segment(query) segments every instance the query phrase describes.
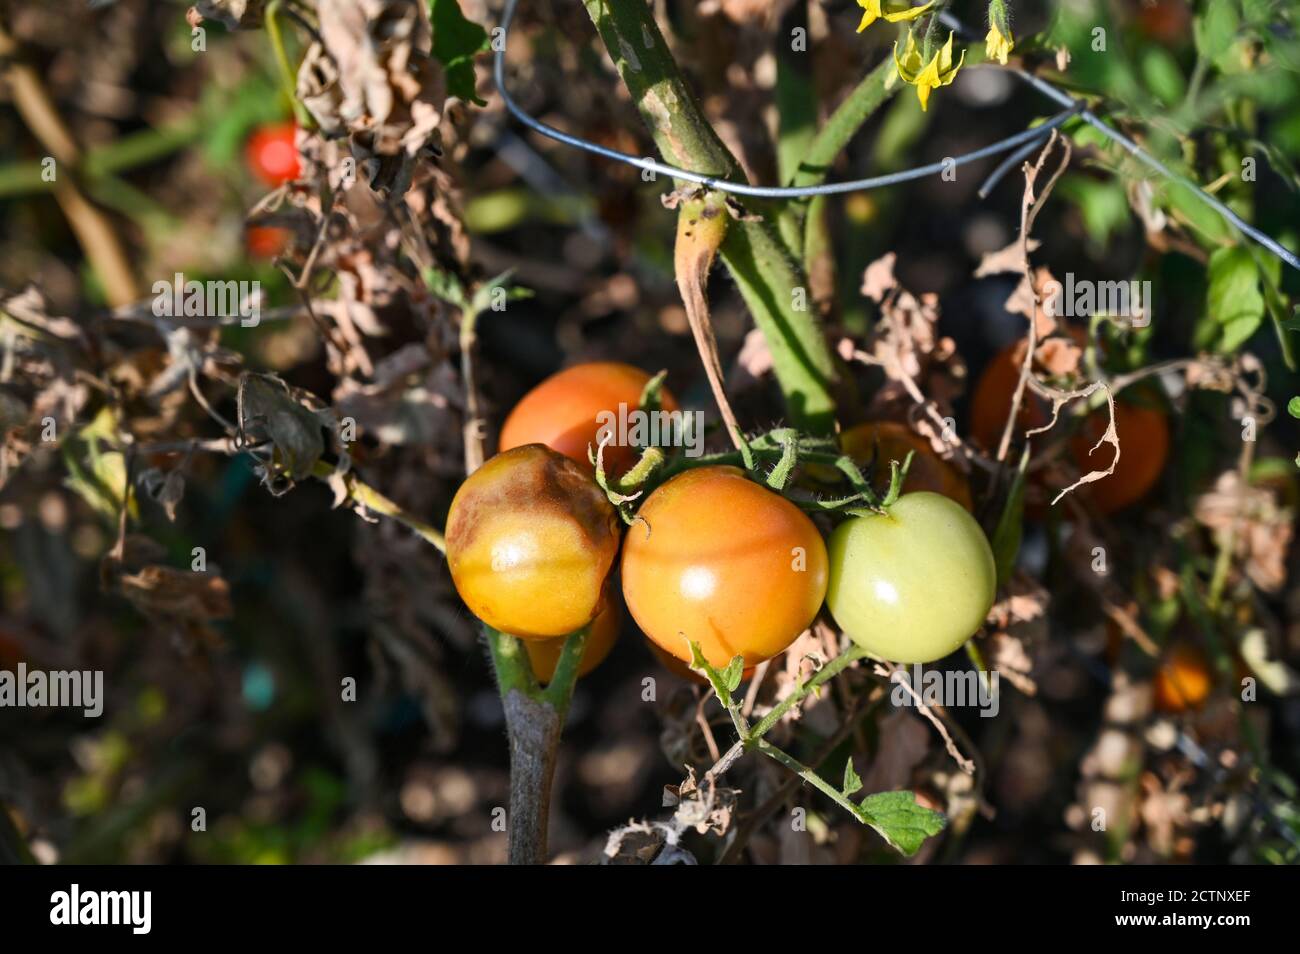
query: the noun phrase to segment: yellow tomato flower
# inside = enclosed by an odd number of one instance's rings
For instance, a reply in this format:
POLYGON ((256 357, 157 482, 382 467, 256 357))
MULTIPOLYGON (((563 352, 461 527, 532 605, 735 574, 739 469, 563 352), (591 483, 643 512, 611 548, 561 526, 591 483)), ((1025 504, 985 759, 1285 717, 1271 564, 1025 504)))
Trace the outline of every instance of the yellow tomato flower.
POLYGON ((894 57, 899 76, 906 82, 916 87, 918 98, 923 110, 927 109, 931 90, 951 84, 964 62, 965 50, 954 66, 953 59, 953 35, 951 31, 947 41, 928 63, 923 64, 921 51, 917 46, 914 37, 909 33, 907 46, 900 60, 897 41, 894 48, 894 57))
POLYGON ((924 14, 933 6, 934 0, 930 0, 923 5, 914 7, 909 5, 909 0, 856 0, 865 11, 856 32, 861 32, 878 19, 883 17, 887 22, 898 22, 914 20, 924 14))
POLYGON ((1008 55, 1014 50, 1014 40, 1009 30, 1004 34, 995 23, 990 28, 986 38, 986 55, 991 60, 996 59, 1001 65, 1006 65, 1008 61, 1008 55))

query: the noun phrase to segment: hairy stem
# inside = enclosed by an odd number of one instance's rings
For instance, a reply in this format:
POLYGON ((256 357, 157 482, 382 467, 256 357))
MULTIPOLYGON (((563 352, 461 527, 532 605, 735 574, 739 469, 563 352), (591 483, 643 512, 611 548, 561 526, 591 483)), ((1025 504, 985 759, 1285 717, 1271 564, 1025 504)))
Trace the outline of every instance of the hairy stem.
POLYGON ((751 730, 749 739, 759 739, 774 727, 786 713, 809 694, 833 678, 856 661, 867 656, 867 651, 854 642, 847 649, 815 674, 811 679, 797 687, 791 694, 781 701, 761 720, 751 730))
POLYGON ((568 639, 549 687, 539 690, 526 650, 519 639, 484 626, 504 706, 510 749, 510 802, 507 812, 508 859, 510 864, 544 864, 546 860, 550 801, 560 735, 577 675, 577 670, 588 633, 588 627, 573 633, 568 639))

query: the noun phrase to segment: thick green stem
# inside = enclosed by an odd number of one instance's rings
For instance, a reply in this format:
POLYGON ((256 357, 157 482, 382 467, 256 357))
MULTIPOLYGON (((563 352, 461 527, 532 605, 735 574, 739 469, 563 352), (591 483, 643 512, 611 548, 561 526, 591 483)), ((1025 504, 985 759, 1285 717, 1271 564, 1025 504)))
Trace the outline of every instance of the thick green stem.
MULTIPOLYGON (((811 308, 806 276, 789 248, 779 238, 774 224, 776 207, 756 201, 745 204, 762 219, 737 223, 730 230, 720 252, 772 353, 775 374, 784 393, 791 422, 809 431, 829 433, 834 427, 838 365, 811 308)), ((664 160, 674 165, 732 180, 743 177, 739 165, 708 123, 671 54, 649 7, 641 0, 584 0, 585 6, 609 54, 638 107, 664 160)))
POLYGON ((569 636, 550 683, 543 691, 539 686, 526 650, 519 638, 483 626, 492 657, 505 712, 510 749, 510 803, 507 811, 508 855, 509 864, 542 864, 546 861, 550 798, 560 737, 577 676, 577 671, 589 630, 587 626, 569 636))
POLYGON ((868 73, 836 109, 814 138, 791 180, 791 186, 811 186, 824 182, 834 161, 873 113, 903 85, 898 84, 886 89, 886 84, 896 67, 891 57, 886 57, 878 66, 868 73))

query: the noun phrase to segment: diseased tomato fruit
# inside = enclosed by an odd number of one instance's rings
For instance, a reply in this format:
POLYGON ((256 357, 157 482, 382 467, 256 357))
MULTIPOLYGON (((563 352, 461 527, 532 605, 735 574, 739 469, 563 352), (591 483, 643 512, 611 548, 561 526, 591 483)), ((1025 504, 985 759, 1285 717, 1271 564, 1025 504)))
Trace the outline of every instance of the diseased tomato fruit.
POLYGON ((295 141, 296 125, 291 122, 264 125, 258 128, 249 139, 245 148, 245 158, 250 171, 265 184, 272 187, 297 179, 300 173, 300 160, 295 141))
MULTIPOLYGON (((617 419, 621 403, 629 413, 637 409, 643 389, 653 376, 633 366, 615 362, 593 362, 576 365, 552 375, 524 396, 507 417, 500 434, 500 449, 505 450, 528 443, 543 443, 591 470, 587 446, 596 447, 602 423, 600 416, 604 411, 615 415, 614 432, 616 442, 606 446, 602 458, 606 473, 615 476, 622 474, 636 462, 640 452, 634 447, 618 443, 617 419)), ((675 399, 665 388, 660 391, 662 409, 671 412, 680 409, 675 399)))
POLYGON ((875 655, 899 663, 925 663, 940 659, 961 646, 983 623, 995 597, 996 575, 993 554, 982 530, 971 514, 951 500, 936 493, 922 492, 902 495, 884 515, 855 516, 837 527, 829 541, 831 573, 826 603, 833 617, 849 637, 875 655))
POLYGON ((490 627, 528 639, 566 635, 590 622, 602 606, 602 590, 617 552, 620 524, 615 511, 590 475, 564 456, 536 443, 496 455, 465 480, 452 501, 446 528, 447 560, 456 589, 470 610, 490 627))
POLYGON ((928 491, 943 494, 969 510, 974 508, 967 480, 957 469, 938 455, 927 440, 902 423, 891 421, 876 421, 857 425, 841 434, 841 449, 863 466, 875 456, 875 464, 872 473, 866 475, 876 487, 888 486, 891 460, 897 460, 901 466, 910 450, 914 454, 904 485, 905 492, 928 491))
POLYGON ((811 520, 789 501, 749 480, 741 469, 711 465, 679 474, 654 491, 640 508, 638 521, 628 530, 622 561, 623 593, 630 613, 647 636, 662 649, 683 662, 690 659, 688 640, 698 642, 707 661, 715 667, 725 667, 738 654, 751 666, 782 652, 811 624, 819 609, 828 585, 826 547, 811 520))
MULTIPOLYGON (((687 663, 671 655, 647 638, 645 644, 657 661, 669 672, 680 679, 704 685, 708 685, 708 680, 702 675, 689 667, 687 663)), ((744 669, 742 675, 742 681, 747 681, 752 677, 755 667, 751 666, 744 669)))
MULTIPOLYGON (((1140 500, 1158 481, 1168 457, 1170 437, 1167 419, 1161 411, 1116 400, 1115 405, 1116 434, 1122 449, 1113 474, 1080 487, 1079 492, 1085 495, 1103 515, 1114 513, 1140 500)), ((1108 420, 1108 410, 1103 407, 1085 417, 1080 433, 1070 439, 1071 455, 1081 473, 1106 469, 1114 458, 1115 448, 1106 442, 1090 454, 1093 447, 1105 432, 1108 420)))
POLYGON ((1180 642, 1170 647, 1161 660, 1154 679, 1154 703, 1158 710, 1167 713, 1178 713, 1201 706, 1209 696, 1214 681, 1209 662, 1203 652, 1193 644, 1180 642))
MULTIPOLYGON (((580 678, 595 669, 611 652, 619 634, 621 619, 621 610, 617 598, 607 598, 605 605, 593 621, 579 663, 577 674, 580 678)), ((567 637, 563 636, 550 639, 524 639, 523 644, 538 682, 544 685, 549 683, 554 677, 567 637)))

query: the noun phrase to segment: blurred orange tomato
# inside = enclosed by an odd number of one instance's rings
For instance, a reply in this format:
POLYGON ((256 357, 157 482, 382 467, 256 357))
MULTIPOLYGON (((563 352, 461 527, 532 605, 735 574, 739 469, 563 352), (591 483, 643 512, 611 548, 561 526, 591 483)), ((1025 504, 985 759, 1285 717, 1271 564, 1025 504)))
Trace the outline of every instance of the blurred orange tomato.
POLYGON ((282 227, 268 226, 248 226, 245 233, 245 240, 249 255, 254 258, 263 259, 271 259, 281 254, 288 248, 292 235, 291 231, 282 227))
MULTIPOLYGON (((1157 482, 1164 468, 1169 453, 1170 437, 1166 416, 1157 409, 1117 401, 1115 405, 1115 424, 1121 452, 1113 473, 1102 479, 1082 486, 1079 490, 1104 515, 1121 510, 1143 498, 1157 482)), ((1107 443, 1091 451, 1106 430, 1109 412, 1102 407, 1084 419, 1082 430, 1070 440, 1071 454, 1080 472, 1106 469, 1114 459, 1114 447, 1107 443)))
POLYGON ((1162 658, 1154 678, 1154 697, 1156 709, 1168 713, 1178 713, 1201 706, 1209 696, 1213 683, 1213 678, 1209 662, 1204 653, 1193 644, 1181 642, 1171 646, 1162 658))

